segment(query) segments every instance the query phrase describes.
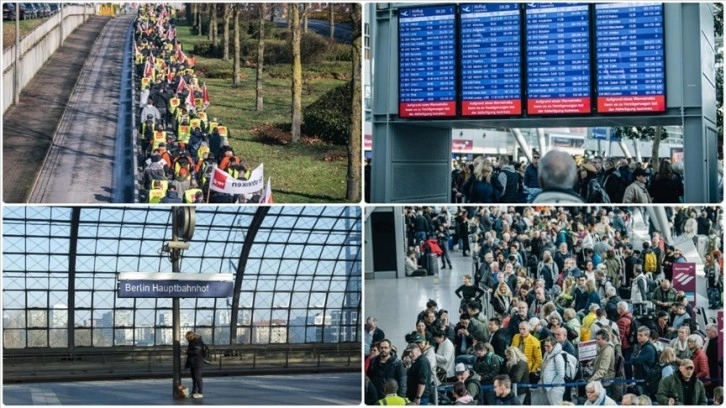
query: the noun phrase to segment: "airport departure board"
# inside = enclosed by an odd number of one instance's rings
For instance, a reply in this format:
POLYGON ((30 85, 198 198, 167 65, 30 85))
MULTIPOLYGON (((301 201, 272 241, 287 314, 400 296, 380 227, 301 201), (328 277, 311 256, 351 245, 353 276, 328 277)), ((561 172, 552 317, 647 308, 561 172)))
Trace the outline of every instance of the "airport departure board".
POLYGON ((665 94, 663 5, 659 3, 617 3, 615 4, 595 4, 595 42, 597 109, 598 113, 616 113, 661 112, 665 111, 665 94))
POLYGON ((462 111, 462 116, 497 116, 518 115, 522 114, 521 73, 521 30, 520 5, 515 3, 486 3, 482 4, 460 4, 460 36, 462 111))
POLYGON ((456 64, 456 5, 451 5, 408 8, 399 9, 399 116, 403 118, 428 118, 456 116, 457 105, 456 64))
POLYGON ((526 75, 527 81, 527 113, 534 115, 580 114, 591 113, 590 68, 590 37, 589 8, 588 4, 570 3, 527 3, 525 7, 526 12, 526 26, 525 33, 527 49, 526 75))

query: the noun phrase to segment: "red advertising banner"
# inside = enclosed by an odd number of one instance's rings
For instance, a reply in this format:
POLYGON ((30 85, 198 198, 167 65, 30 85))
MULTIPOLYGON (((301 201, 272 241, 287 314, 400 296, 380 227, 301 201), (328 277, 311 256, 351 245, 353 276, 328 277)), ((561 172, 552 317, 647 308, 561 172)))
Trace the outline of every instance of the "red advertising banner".
POLYGON ((473 149, 473 141, 469 139, 452 139, 452 151, 458 152, 465 151, 472 151, 473 149))
POLYGON ((673 278, 672 285, 675 290, 683 290, 692 306, 695 305, 696 279, 696 263, 673 263, 673 278))

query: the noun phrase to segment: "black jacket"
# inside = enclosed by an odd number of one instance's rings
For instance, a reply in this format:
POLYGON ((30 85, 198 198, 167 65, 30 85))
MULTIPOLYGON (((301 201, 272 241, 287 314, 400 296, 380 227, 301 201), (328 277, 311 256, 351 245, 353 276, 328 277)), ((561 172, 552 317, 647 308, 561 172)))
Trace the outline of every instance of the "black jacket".
POLYGON ((367 373, 366 373, 378 391, 379 400, 385 397, 384 389, 383 387, 386 381, 392 378, 396 380, 399 384, 398 395, 404 397, 406 396, 407 386, 407 374, 402 362, 394 353, 393 353, 386 363, 380 363, 380 356, 377 356, 372 359, 367 373))
POLYGON ((522 404, 518 397, 511 391, 506 397, 497 397, 494 391, 489 391, 486 396, 486 405, 522 405, 522 404))
POLYGON ((193 368, 202 367, 204 364, 204 344, 200 337, 189 342, 187 352, 187 359, 185 364, 185 368, 193 368))

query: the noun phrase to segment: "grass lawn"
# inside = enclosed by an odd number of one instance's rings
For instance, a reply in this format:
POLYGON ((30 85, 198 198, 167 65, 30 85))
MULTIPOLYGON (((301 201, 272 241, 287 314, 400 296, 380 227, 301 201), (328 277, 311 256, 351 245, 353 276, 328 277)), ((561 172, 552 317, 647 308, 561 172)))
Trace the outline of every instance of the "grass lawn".
MULTIPOLYGON (((241 74, 242 81, 240 87, 232 87, 232 79, 198 78, 207 85, 211 104, 207 110, 210 117, 216 117, 229 127, 232 135, 230 142, 236 154, 246 161, 249 168, 255 168, 259 163, 264 163, 265 183, 270 176, 274 203, 345 202, 347 163, 346 146, 336 146, 319 143, 301 143, 286 145, 272 144, 258 140, 253 130, 265 124, 289 124, 291 120, 291 84, 289 79, 271 78, 267 75, 264 81, 264 112, 255 112, 255 69, 243 68, 241 74)), ((342 79, 311 79, 304 82, 302 100, 303 107, 312 103, 327 91, 345 83, 342 79)), ((192 36, 190 26, 177 26, 177 36, 188 56, 191 52, 195 42, 208 40, 206 36, 192 36)), ((197 70, 219 69, 221 63, 232 67, 232 62, 224 62, 219 59, 210 59, 197 56, 197 70)))
MULTIPOLYGON (((15 41, 15 21, 3 21, 3 49, 14 45, 15 41)), ((38 18, 40 19, 24 20, 20 20, 19 24, 20 28, 20 35, 21 39, 31 32, 37 27, 43 23, 48 19, 46 18, 38 18)))

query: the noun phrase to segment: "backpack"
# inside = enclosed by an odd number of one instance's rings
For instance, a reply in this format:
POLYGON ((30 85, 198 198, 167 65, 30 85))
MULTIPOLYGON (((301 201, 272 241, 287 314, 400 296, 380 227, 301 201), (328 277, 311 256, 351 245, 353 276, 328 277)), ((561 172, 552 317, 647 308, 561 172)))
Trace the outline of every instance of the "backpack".
MULTIPOLYGON (((617 346, 621 344, 620 337, 616 335, 612 325, 616 323, 610 321, 610 325, 604 326, 601 325, 599 321, 596 320, 593 324, 592 326, 598 325, 596 326, 600 329, 597 331, 603 330, 609 334, 610 339, 614 346, 617 346)), ((591 329, 591 332, 595 331, 591 329)))
MULTIPOLYGON (((626 378, 625 371, 625 362, 624 358, 621 353, 617 352, 617 348, 615 352, 614 373, 614 379, 621 379, 621 380, 626 378)), ((621 382, 622 383, 610 383, 610 389, 611 393, 610 397, 616 399, 616 401, 621 399, 624 393, 625 384, 621 382)))
POLYGON ((564 378, 565 382, 574 382, 577 376, 579 362, 577 358, 569 353, 562 351, 560 354, 563 358, 565 369, 565 373, 564 378))
POLYGON ((648 251, 648 252, 644 254, 644 259, 643 272, 647 273, 648 272, 655 273, 657 270, 657 259, 655 253, 652 251, 648 251))
POLYGON ((637 344, 637 332, 640 327, 640 323, 637 319, 628 317, 625 318, 630 320, 629 330, 626 337, 631 347, 637 344))
POLYGON ((587 201, 590 203, 603 203, 607 204, 611 203, 610 197, 597 180, 598 179, 594 179, 589 182, 588 188, 592 190, 592 196, 587 201))

